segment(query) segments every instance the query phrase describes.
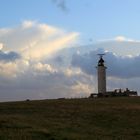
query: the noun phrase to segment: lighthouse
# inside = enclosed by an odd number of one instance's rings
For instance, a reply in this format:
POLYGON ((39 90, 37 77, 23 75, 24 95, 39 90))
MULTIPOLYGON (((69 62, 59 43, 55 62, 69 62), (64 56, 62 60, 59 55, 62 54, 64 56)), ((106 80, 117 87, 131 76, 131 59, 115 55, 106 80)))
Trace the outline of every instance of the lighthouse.
POLYGON ((89 97, 89 98, 100 97, 114 97, 129 96, 138 96, 137 91, 129 90, 127 87, 126 90, 122 90, 119 88, 120 89, 115 89, 112 91, 106 91, 106 71, 107 67, 105 66, 105 62, 103 58, 103 56, 106 54, 97 54, 99 55, 99 59, 97 65, 97 71, 98 87, 98 93, 91 93, 89 97))
POLYGON ((98 82, 98 94, 105 94, 106 92, 106 68, 107 68, 104 63, 103 55, 106 55, 104 54, 97 54, 99 55, 99 59, 97 67, 98 82))

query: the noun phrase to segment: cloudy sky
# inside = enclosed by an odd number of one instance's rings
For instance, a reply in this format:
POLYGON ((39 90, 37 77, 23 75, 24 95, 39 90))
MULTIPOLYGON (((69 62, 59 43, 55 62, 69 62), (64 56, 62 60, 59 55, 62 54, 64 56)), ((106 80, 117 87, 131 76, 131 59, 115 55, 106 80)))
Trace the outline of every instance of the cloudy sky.
POLYGON ((96 66, 98 58, 97 54, 105 52, 106 54, 105 59, 107 68, 107 89, 112 90, 115 88, 128 88, 132 90, 137 90, 140 94, 140 34, 140 13, 140 0, 116 0, 118 1, 110 0, 37 0, 0 0, 0 79, 0 101, 20 100, 31 99, 62 98, 60 97, 86 97, 93 92, 97 92, 97 77, 96 66))

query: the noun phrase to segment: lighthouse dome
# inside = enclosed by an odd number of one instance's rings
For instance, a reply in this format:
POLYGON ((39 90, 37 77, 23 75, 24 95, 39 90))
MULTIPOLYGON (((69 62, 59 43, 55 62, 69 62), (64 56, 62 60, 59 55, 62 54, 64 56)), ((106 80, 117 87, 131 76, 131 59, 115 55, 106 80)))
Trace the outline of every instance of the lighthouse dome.
POLYGON ((102 57, 101 57, 99 61, 98 62, 98 66, 104 66, 104 61, 102 57))

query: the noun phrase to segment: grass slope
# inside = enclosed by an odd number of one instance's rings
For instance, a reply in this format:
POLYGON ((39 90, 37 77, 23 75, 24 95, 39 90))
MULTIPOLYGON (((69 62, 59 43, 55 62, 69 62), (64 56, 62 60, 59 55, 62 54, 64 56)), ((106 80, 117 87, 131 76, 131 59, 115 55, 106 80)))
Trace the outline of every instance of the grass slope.
POLYGON ((18 102, 0 103, 0 140, 103 140, 131 140, 140 139, 140 98, 135 97, 131 98, 125 97, 127 98, 109 98, 87 99, 75 99, 49 100, 22 102, 18 102))

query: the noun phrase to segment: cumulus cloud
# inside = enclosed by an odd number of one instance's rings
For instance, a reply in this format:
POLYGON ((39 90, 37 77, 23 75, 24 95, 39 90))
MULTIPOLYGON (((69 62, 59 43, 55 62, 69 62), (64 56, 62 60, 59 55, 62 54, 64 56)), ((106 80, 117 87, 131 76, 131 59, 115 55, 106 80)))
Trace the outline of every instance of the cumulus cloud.
POLYGON ((35 22, 29 21, 25 21, 17 27, 11 28, 0 29, 0 42, 2 42, 0 56, 0 85, 1 93, 0 97, 1 101, 8 100, 22 100, 27 98, 34 99, 50 98, 69 97, 73 97, 88 96, 88 92, 94 89, 91 85, 92 85, 93 77, 90 76, 75 68, 68 68, 70 65, 70 59, 68 62, 65 58, 66 55, 60 50, 65 49, 72 45, 77 40, 78 34, 75 32, 70 33, 58 28, 46 24, 42 24, 35 22), (90 83, 88 87, 87 82, 90 83), (57 55, 55 54, 57 51, 57 55), (55 64, 60 63, 57 65, 55 64))
POLYGON ((122 36, 118 36, 112 39, 108 39, 100 40, 96 43, 94 45, 95 48, 102 48, 111 52, 113 52, 117 54, 118 55, 124 56, 129 55, 135 56, 139 55, 140 49, 140 40, 136 40, 131 38, 129 38, 122 36))
MULTIPOLYGON (((102 49, 96 49, 98 50, 93 50, 83 54, 76 53, 73 55, 71 63, 73 67, 79 68, 83 71, 82 72, 92 76, 95 77, 97 76, 97 72, 96 65, 97 67, 98 58, 97 54, 104 51, 106 55, 104 57, 106 63, 105 63, 107 67, 107 89, 109 90, 113 90, 116 88, 123 88, 123 89, 127 88, 138 91, 139 94, 140 90, 138 83, 140 82, 140 72, 139 74, 140 68, 140 55, 136 56, 130 56, 132 57, 126 56, 119 56, 112 52, 109 52, 102 49)), ((97 84, 97 78, 94 78, 94 79, 97 84)), ((93 85, 96 87, 97 85, 98 84, 93 85)), ((97 89, 93 90, 97 92, 97 89)))
POLYGON ((98 42, 89 46, 81 46, 73 47, 78 38, 78 32, 68 32, 62 29, 42 23, 39 23, 35 21, 25 21, 17 27, 0 29, 0 88, 1 92, 0 97, 0 101, 9 100, 23 100, 28 98, 33 99, 55 98, 64 97, 86 97, 93 92, 97 92, 97 82, 96 67, 98 59, 97 54, 105 52, 106 54, 105 58, 108 69, 107 70, 108 80, 107 82, 108 88, 112 89, 118 87, 126 87, 135 88, 140 91, 138 84, 136 83, 140 81, 140 73, 139 75, 140 67, 139 63, 140 59, 140 55, 134 55, 133 53, 129 53, 132 55, 117 54, 117 48, 127 49, 127 52, 135 51, 135 47, 138 53, 139 41, 128 41, 128 39, 121 37, 118 38, 113 41, 104 41, 98 42))
POLYGON ((82 72, 77 73, 77 69, 73 70, 69 70, 57 71, 52 66, 48 66, 52 68, 51 69, 45 66, 44 65, 42 69, 42 63, 41 66, 34 66, 34 65, 27 70, 26 73, 21 73, 17 76, 10 79, 6 78, 5 79, 3 84, 2 80, 3 81, 1 78, 0 83, 0 88, 2 92, 1 99, 2 100, 13 100, 23 100, 28 98, 33 99, 58 98, 63 97, 69 98, 74 97, 88 97, 90 92, 91 92, 95 91, 94 86, 95 81, 94 78, 82 72))
MULTIPOLYGON (((127 56, 121 57, 123 56, 118 56, 111 52, 105 52, 104 50, 104 53, 107 55, 103 58, 105 58, 106 64, 108 67, 108 76, 115 77, 124 78, 128 79, 129 78, 140 77, 140 72, 139 74, 140 69, 140 65, 139 63, 140 59, 140 55, 138 56, 131 57, 127 56)), ((97 65, 97 58, 98 58, 97 54, 102 51, 103 52, 103 50, 99 49, 97 50, 88 52, 88 53, 80 55, 81 54, 74 54, 72 60, 72 64, 73 66, 81 68, 81 70, 82 70, 88 74, 93 75, 97 74, 96 73, 96 69, 95 68, 97 65)))
POLYGON ((110 41, 123 42, 140 42, 139 40, 135 40, 135 39, 128 38, 122 35, 118 35, 120 36, 116 36, 115 38, 109 39, 97 40, 100 42, 109 42, 107 41, 111 42, 110 41))
POLYGON ((126 41, 131 42, 135 41, 132 39, 127 39, 126 37, 122 36, 117 36, 114 40, 121 42, 126 41))
POLYGON ((49 64, 44 63, 46 64, 44 64, 40 62, 39 62, 33 65, 33 70, 35 74, 36 71, 38 75, 39 71, 41 74, 46 74, 44 75, 48 74, 52 74, 57 72, 57 69, 53 68, 54 67, 49 64))
MULTIPOLYGON (((10 79, 11 79, 18 76, 23 73, 26 73, 26 69, 27 70, 29 66, 29 62, 25 60, 19 59, 18 59, 14 61, 0 61, 0 76, 7 79, 7 78, 10 79)), ((3 82, 2 80, 1 82, 3 82)))
POLYGON ((13 28, 1 29, 0 32, 0 41, 6 45, 2 48, 6 51, 13 51, 13 50, 20 53, 25 59, 41 59, 45 57, 51 56, 54 53, 63 48, 70 46, 71 42, 73 43, 76 39, 77 41, 78 33, 75 32, 69 33, 63 30, 56 27, 50 26, 46 24, 42 24, 32 21, 24 21, 20 26, 13 28))

